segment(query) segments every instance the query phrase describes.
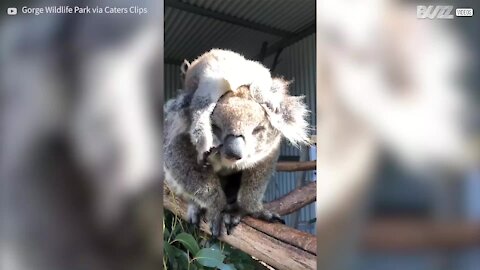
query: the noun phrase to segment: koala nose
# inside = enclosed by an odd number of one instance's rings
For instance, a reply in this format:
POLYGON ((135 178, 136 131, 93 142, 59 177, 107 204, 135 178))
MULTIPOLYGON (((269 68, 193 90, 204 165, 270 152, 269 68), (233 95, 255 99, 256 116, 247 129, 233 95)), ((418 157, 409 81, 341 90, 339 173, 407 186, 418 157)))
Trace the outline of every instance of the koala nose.
POLYGON ((241 160, 244 154, 245 144, 244 136, 240 136, 228 135, 223 144, 224 152, 226 158, 230 159, 241 160))

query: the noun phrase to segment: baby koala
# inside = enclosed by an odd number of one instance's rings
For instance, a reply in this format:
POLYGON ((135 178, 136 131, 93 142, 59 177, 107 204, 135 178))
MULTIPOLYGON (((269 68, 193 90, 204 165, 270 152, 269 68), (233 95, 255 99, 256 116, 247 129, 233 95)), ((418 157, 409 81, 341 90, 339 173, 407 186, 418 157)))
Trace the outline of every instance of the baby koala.
POLYGON ((213 49, 199 57, 190 64, 186 61, 187 70, 181 70, 185 72, 184 90, 188 92, 193 92, 193 98, 190 106, 192 117, 192 124, 190 128, 190 134, 192 142, 195 146, 197 151, 197 162, 204 165, 211 150, 215 148, 210 121, 210 116, 214 109, 217 101, 228 91, 236 91, 242 86, 247 86, 249 90, 249 95, 258 102, 267 106, 273 111, 278 112, 280 101, 277 96, 271 95, 272 81, 270 71, 261 64, 252 60, 248 60, 239 54, 228 50, 213 49))
POLYGON ((207 158, 211 166, 203 166, 197 162, 197 148, 190 138, 190 128, 191 121, 189 109, 193 98, 192 94, 183 93, 167 103, 165 109, 166 115, 165 124, 164 165, 166 182, 171 189, 189 202, 188 215, 190 223, 198 224, 202 212, 210 225, 212 236, 216 237, 220 235, 222 223, 226 225, 227 233, 237 224, 245 214, 271 222, 281 221, 280 216, 264 208, 262 200, 269 181, 276 168, 282 136, 295 144, 302 143, 308 144, 308 124, 305 119, 308 111, 301 97, 289 96, 287 89, 288 83, 281 79, 273 79, 271 95, 279 99, 278 111, 274 112, 271 108, 256 101, 251 94, 251 89, 244 85, 225 94, 217 101, 209 119, 210 128, 212 132, 213 141, 217 146, 207 158))

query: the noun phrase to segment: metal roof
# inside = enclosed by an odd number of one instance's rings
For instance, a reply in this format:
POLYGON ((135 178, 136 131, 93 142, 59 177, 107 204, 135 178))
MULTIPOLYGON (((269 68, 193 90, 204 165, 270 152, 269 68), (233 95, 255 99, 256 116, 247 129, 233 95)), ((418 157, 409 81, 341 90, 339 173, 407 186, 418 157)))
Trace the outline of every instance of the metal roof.
POLYGON ((220 48, 231 49, 241 53, 250 58, 259 58, 263 42, 267 42, 268 48, 267 53, 271 54, 281 47, 285 47, 314 32, 315 18, 315 0, 179 0, 165 0, 165 58, 167 63, 179 62, 184 59, 192 60, 204 52, 212 48, 220 48))

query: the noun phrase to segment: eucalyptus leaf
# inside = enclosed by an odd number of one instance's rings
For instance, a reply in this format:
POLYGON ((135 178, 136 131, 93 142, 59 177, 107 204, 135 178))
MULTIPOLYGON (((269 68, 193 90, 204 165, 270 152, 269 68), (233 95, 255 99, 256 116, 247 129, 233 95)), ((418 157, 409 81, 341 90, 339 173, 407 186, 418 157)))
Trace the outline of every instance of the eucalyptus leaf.
POLYGON ((167 240, 170 235, 170 230, 169 232, 168 228, 164 228, 163 236, 164 234, 164 240, 167 240))
POLYGON ((168 242, 164 242, 164 254, 167 259, 174 258, 175 254, 175 253, 172 247, 168 242))
POLYGON ((190 263, 188 255, 186 252, 175 247, 173 248, 176 249, 176 257, 175 257, 177 261, 179 266, 181 266, 178 268, 182 270, 184 269, 188 269, 188 266, 190 263))
POLYGON ((216 241, 212 242, 198 230, 167 210, 165 210, 164 221, 164 263, 167 270, 254 270, 258 267, 256 262, 247 254, 238 249, 227 244, 216 241), (179 242, 176 244, 172 243, 179 242))
POLYGON ((225 259, 225 255, 222 254, 220 250, 216 249, 208 248, 203 248, 196 254, 195 259, 199 264, 204 266, 211 267, 218 267, 223 264, 223 260, 225 259))
POLYGON ((181 227, 178 223, 174 226, 176 227, 173 227, 172 234, 174 235, 178 234, 181 229, 181 227))
POLYGON ((214 243, 214 244, 210 246, 210 249, 220 251, 218 252, 223 253, 222 250, 222 249, 218 243, 214 243))
POLYGON ((223 264, 223 263, 217 267, 219 268, 217 269, 224 270, 237 270, 233 264, 223 264))
POLYGON ((189 260, 187 253, 166 242, 164 244, 164 248, 165 254, 170 264, 174 265, 174 268, 179 269, 186 269, 188 268, 189 260))
POLYGON ((193 237, 193 236, 187 233, 181 232, 183 233, 178 234, 175 239, 174 241, 177 241, 181 243, 186 249, 190 251, 190 253, 194 256, 197 254, 200 249, 197 242, 193 237))

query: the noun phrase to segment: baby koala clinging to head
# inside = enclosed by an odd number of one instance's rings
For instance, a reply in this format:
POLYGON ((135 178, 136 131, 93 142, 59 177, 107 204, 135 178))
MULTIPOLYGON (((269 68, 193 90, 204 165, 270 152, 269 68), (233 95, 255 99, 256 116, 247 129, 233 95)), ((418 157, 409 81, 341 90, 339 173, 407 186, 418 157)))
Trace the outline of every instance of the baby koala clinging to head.
POLYGON ((217 102, 224 94, 230 91, 237 91, 242 87, 248 87, 251 97, 257 102, 266 106, 274 112, 277 112, 280 105, 280 95, 270 95, 275 89, 271 75, 269 70, 261 64, 252 60, 248 60, 239 54, 228 50, 212 49, 199 57, 190 64, 187 63, 188 68, 185 72, 185 78, 184 89, 188 92, 193 92, 193 96, 190 107, 192 120, 190 128, 190 134, 193 145, 196 146, 198 163, 203 164, 205 163, 211 150, 217 146, 214 143, 210 118, 217 102))

